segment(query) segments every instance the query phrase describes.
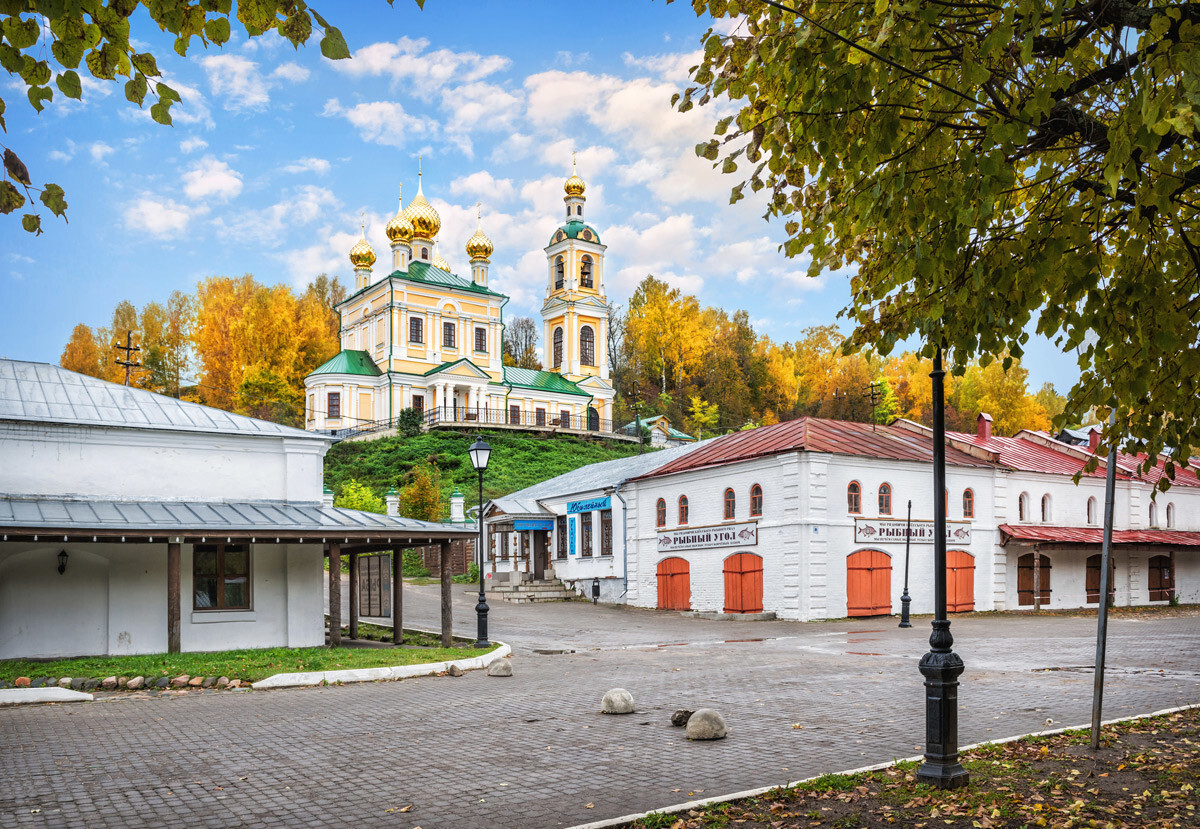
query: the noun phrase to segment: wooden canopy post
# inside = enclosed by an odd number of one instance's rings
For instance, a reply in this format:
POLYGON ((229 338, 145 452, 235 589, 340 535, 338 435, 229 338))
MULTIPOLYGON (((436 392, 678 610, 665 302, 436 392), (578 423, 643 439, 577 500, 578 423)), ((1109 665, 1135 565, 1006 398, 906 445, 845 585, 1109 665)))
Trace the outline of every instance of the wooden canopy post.
POLYGON ((397 548, 392 551, 392 607, 393 629, 393 643, 398 646, 403 643, 403 619, 402 596, 402 567, 403 551, 397 548))
POLYGON ((341 594, 340 590, 341 578, 341 566, 340 547, 337 542, 331 542, 327 544, 329 563, 329 646, 334 647, 340 646, 341 642, 340 624, 341 620, 341 594))
POLYGON ((181 543, 167 543, 168 561, 167 576, 168 580, 167 593, 167 623, 168 653, 180 653, 181 649, 181 543))
POLYGON ((348 555, 349 563, 349 639, 358 640, 359 608, 359 554, 351 551, 348 555))
POLYGON ((441 613, 441 646, 448 648, 452 646, 452 614, 451 593, 452 541, 444 540, 440 543, 439 554, 441 613))

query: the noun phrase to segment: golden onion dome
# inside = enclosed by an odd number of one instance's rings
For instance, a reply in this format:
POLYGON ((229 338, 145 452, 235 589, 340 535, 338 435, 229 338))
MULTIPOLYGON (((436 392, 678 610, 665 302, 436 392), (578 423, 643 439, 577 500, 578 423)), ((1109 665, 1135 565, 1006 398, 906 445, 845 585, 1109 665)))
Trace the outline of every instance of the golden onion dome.
POLYGON ((365 238, 365 233, 356 244, 351 249, 349 253, 349 259, 353 266, 357 269, 361 268, 370 269, 376 261, 376 256, 374 251, 365 238))
POLYGON ((407 243, 412 239, 414 230, 412 223, 405 214, 401 198, 397 214, 390 219, 385 227, 385 232, 392 243, 407 243))
POLYGON ((419 184, 417 197, 403 210, 404 215, 412 225, 414 238, 435 239, 441 227, 440 216, 424 196, 420 184, 419 184))
POLYGON ((450 266, 448 262, 436 252, 432 261, 433 266, 449 273, 450 271, 450 266))
POLYGON ((574 174, 566 180, 564 184, 564 189, 568 197, 579 197, 583 196, 585 189, 585 182, 576 174, 574 174))
POLYGON ((494 246, 490 239, 483 232, 481 226, 481 213, 477 217, 478 224, 475 233, 468 239, 465 249, 471 259, 488 259, 494 250, 494 246))

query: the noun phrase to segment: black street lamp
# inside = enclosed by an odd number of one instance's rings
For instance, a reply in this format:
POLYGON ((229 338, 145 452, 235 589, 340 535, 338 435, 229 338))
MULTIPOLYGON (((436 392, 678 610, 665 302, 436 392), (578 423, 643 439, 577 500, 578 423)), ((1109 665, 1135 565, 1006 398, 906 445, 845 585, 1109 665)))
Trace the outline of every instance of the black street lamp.
POLYGON ((911 628, 910 613, 911 598, 909 592, 909 570, 911 535, 911 523, 912 501, 908 500, 908 515, 906 524, 904 585, 901 600, 902 607, 900 628, 911 628))
POLYGON ((946 527, 944 373, 942 366, 942 351, 939 346, 935 354, 932 373, 933 445, 934 537, 934 604, 935 612, 930 639, 930 651, 921 658, 919 669, 925 678, 926 698, 926 748, 924 761, 916 773, 919 780, 941 788, 956 788, 967 785, 970 777, 959 761, 957 731, 957 700, 958 678, 964 670, 962 659, 952 651, 953 639, 946 613, 946 527))
POLYGON ((468 448, 472 465, 478 473, 479 489, 479 510, 477 517, 479 528, 478 557, 479 579, 479 595, 476 607, 477 617, 477 635, 476 648, 491 648, 488 640, 487 617, 489 610, 486 600, 484 582, 484 546, 483 477, 490 458, 491 447, 478 435, 476 441, 468 448))

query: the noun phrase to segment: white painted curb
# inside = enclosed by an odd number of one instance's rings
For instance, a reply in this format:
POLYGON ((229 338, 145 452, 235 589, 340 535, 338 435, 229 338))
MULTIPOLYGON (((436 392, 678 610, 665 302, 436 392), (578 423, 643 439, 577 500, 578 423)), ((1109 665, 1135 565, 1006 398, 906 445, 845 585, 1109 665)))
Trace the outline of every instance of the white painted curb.
POLYGON ((26 688, 0 689, 0 706, 5 706, 54 702, 75 702, 92 701, 94 698, 92 694, 59 687, 43 687, 41 688, 26 688))
MULTIPOLYGON (((910 757, 844 771, 827 773, 799 780, 742 791, 663 807, 649 811, 572 826, 567 829, 608 829, 625 825, 655 813, 672 814, 716 804, 759 796, 773 790, 790 787, 831 775, 849 775, 886 769, 900 762, 915 762, 924 759, 923 755, 910 757)), ((1034 736, 1050 736, 1073 730, 1090 729, 1092 723, 1040 731, 977 743, 961 747, 958 751, 963 752, 983 746, 1008 743, 1034 736)), ((1192 704, 1124 718, 1103 721, 1102 726, 1135 721, 1200 708, 1200 704, 1192 704)))
POLYGON ((280 673, 251 684, 255 690, 276 688, 312 686, 328 683, 345 683, 400 679, 437 674, 448 670, 453 665, 465 671, 485 668, 493 662, 512 653, 511 646, 498 642, 499 647, 484 655, 465 659, 403 666, 350 669, 312 672, 280 673))

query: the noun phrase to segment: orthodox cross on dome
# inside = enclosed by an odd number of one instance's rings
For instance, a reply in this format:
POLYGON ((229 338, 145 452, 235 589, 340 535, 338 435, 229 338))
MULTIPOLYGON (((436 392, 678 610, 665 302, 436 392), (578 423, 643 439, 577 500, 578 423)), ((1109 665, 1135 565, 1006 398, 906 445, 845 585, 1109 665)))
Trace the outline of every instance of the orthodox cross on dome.
POLYGON ((362 233, 363 238, 365 238, 365 208, 360 211, 360 225, 362 233))
POLYGON ((572 152, 572 172, 574 175, 577 171, 577 150, 573 149, 572 152))
POLYGON ((477 225, 481 230, 481 202, 477 202, 477 225))

